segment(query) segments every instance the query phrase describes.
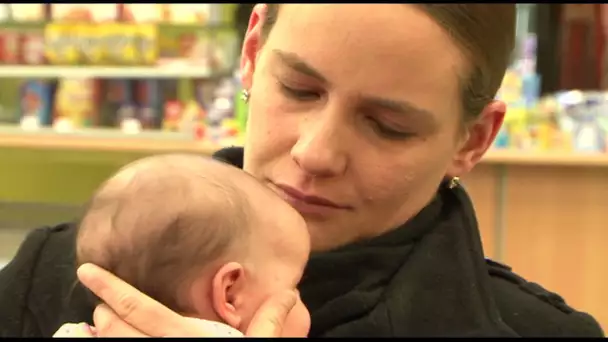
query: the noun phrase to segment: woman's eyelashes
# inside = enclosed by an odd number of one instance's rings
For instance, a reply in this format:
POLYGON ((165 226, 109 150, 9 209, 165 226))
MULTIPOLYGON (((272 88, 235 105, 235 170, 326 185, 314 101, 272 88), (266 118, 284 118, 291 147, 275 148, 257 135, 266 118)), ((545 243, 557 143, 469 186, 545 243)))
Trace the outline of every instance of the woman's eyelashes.
POLYGON ((388 139, 397 140, 405 139, 410 137, 414 135, 413 133, 409 132, 404 132, 390 127, 384 124, 380 121, 372 117, 369 117, 368 120, 372 126, 375 132, 380 136, 388 139))
MULTIPOLYGON (((312 90, 299 87, 289 86, 283 82, 279 81, 276 83, 278 83, 281 93, 289 99, 301 102, 307 102, 319 100, 322 96, 322 92, 316 90, 312 90)), ((377 135, 383 138, 394 140, 399 140, 408 138, 414 135, 412 132, 406 132, 392 128, 373 116, 367 116, 366 121, 377 135)))
POLYGON ((322 96, 318 91, 314 91, 306 89, 299 88, 288 86, 282 82, 278 82, 281 90, 288 98, 293 99, 299 101, 312 101, 317 100, 322 96))

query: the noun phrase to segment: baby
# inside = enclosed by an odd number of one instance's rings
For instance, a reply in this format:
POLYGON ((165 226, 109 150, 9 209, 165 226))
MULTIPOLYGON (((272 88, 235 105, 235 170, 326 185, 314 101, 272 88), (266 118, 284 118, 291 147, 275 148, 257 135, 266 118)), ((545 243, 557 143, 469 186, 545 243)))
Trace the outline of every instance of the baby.
MULTIPOLYGON (((80 223, 77 239, 77 265, 93 263, 109 271, 171 309, 185 316, 212 322, 228 336, 242 336, 260 305, 271 295, 286 289, 296 289, 309 255, 309 235, 303 218, 290 206, 254 178, 237 168, 201 156, 172 154, 145 158, 128 165, 104 183, 93 196, 80 223)), ((309 312, 299 300, 285 322, 284 335, 292 337, 306 337, 310 326, 309 312)))

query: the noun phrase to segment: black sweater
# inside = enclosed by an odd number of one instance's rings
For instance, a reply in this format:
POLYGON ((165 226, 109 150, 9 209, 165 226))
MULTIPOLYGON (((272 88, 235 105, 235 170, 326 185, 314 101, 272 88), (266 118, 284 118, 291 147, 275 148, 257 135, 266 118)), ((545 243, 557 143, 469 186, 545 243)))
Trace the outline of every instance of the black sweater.
MULTIPOLYGON (((399 228, 373 240, 357 243, 329 252, 312 255, 300 287, 303 299, 312 314, 311 336, 375 336, 562 336, 603 337, 602 329, 592 317, 569 307, 559 296, 521 278, 505 266, 485 259, 472 204, 463 188, 451 190, 442 187, 433 201, 413 219, 399 228)), ((12 261, 0 273, 0 337, 17 336, 50 336, 65 322, 91 322, 93 309, 84 289, 75 286, 74 251, 75 229, 73 223, 56 226, 40 228, 29 234, 12 261)), ((219 151, 215 157, 242 168, 242 149, 233 148, 219 151)))

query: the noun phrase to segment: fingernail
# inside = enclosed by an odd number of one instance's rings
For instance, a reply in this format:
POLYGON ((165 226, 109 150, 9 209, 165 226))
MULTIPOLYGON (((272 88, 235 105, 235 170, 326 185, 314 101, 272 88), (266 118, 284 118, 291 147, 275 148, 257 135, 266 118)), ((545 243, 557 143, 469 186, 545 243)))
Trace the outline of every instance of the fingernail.
POLYGON ((77 268, 77 274, 78 278, 82 281, 85 281, 89 279, 90 273, 92 270, 93 269, 91 264, 87 263, 84 264, 77 268))
POLYGON ((86 323, 81 323, 80 325, 79 323, 79 328, 86 334, 91 335, 95 335, 95 333, 90 325, 86 323))

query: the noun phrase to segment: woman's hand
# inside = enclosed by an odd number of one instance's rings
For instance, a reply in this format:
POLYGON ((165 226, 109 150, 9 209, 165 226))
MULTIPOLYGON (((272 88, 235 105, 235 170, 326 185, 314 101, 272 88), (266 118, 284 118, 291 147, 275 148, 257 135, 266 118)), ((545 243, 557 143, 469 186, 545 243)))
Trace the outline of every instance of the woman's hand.
MULTIPOLYGON (((179 315, 105 270, 92 264, 83 264, 77 271, 80 281, 105 303, 96 308, 93 315, 97 336, 102 337, 214 337, 213 332, 209 331, 192 319, 179 315)), ((251 337, 280 337, 286 316, 296 304, 297 294, 293 291, 287 291, 269 299, 260 309, 252 321, 245 336, 251 337)))
POLYGON ((68 323, 61 326, 53 336, 55 338, 88 338, 97 337, 96 332, 94 328, 85 323, 73 324, 75 323, 68 323))

